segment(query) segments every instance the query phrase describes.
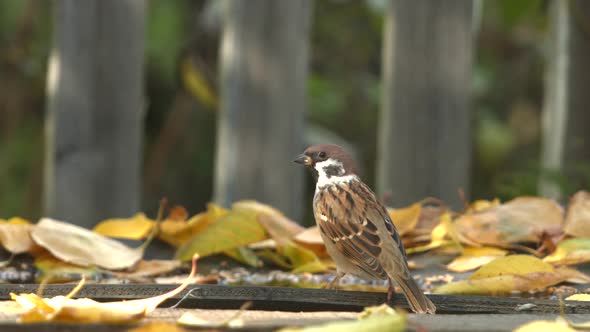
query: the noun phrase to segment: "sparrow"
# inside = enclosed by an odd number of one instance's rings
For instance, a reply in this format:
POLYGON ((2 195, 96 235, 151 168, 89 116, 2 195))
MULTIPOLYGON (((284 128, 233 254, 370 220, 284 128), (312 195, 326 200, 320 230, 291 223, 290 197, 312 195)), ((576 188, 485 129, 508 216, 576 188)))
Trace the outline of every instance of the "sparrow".
POLYGON ((396 281, 406 297, 413 312, 435 314, 436 306, 426 297, 410 274, 407 263, 406 253, 398 232, 383 204, 379 202, 375 194, 357 175, 353 160, 339 145, 312 145, 293 161, 301 164, 312 170, 316 183, 313 205, 314 216, 328 253, 337 266, 337 275, 327 287, 331 288, 347 273, 366 280, 388 280, 389 284, 387 300, 390 302, 394 289, 391 281, 396 281))

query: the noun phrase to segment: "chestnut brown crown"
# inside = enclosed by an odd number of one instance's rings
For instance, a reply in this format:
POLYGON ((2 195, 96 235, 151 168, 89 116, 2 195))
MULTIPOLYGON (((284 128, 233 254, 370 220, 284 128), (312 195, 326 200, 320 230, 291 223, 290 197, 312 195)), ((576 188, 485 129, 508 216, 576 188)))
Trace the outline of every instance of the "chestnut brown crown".
POLYGON ((341 175, 347 175, 356 174, 356 167, 350 155, 340 146, 332 144, 322 144, 318 145, 314 145, 309 147, 299 156, 293 161, 295 162, 314 169, 316 164, 331 159, 336 160, 340 162, 345 172, 341 175))

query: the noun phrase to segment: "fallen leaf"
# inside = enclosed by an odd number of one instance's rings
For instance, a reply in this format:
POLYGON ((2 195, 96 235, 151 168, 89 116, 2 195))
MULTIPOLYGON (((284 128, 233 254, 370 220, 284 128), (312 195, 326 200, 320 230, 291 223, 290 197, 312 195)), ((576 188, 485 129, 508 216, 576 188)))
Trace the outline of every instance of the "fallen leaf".
POLYGON ((431 240, 429 244, 422 246, 415 247, 411 248, 407 248, 406 251, 409 254, 422 252, 437 248, 451 245, 455 245, 460 247, 459 241, 456 237, 456 233, 453 222, 451 216, 449 212, 445 212, 444 214, 440 216, 440 223, 432 230, 431 235, 431 240))
POLYGON ((273 239, 266 239, 261 241, 260 241, 249 244, 248 245, 247 247, 252 250, 274 249, 278 248, 277 247, 276 241, 273 239))
POLYGON ((590 294, 578 293, 580 294, 575 294, 570 296, 565 299, 567 301, 590 301, 590 294))
POLYGON ((202 257, 243 246, 263 240, 267 238, 267 234, 265 229, 257 220, 258 211, 234 205, 228 213, 219 218, 208 226, 206 231, 200 232, 193 236, 189 241, 178 248, 175 258, 185 261, 190 259, 194 253, 198 253, 202 257))
POLYGON ((201 318, 190 312, 185 312, 177 321, 177 323, 185 326, 205 328, 215 329, 222 328, 240 328, 244 326, 244 322, 242 318, 243 313, 253 304, 250 300, 242 305, 238 311, 228 319, 218 322, 213 322, 207 319, 201 318))
POLYGON ((393 222, 400 236, 402 236, 411 231, 415 228, 419 220, 421 214, 422 208, 422 204, 418 202, 404 208, 395 209, 391 208, 388 208, 387 211, 393 222))
POLYGON ((567 265, 578 264, 590 261, 590 238, 574 238, 565 240, 559 243, 555 251, 550 255, 544 258, 545 262, 557 265, 567 265))
POLYGON ((187 209, 182 206, 178 205, 171 207, 168 216, 166 219, 175 220, 187 220, 189 215, 187 209))
POLYGON ((565 220, 564 230, 566 234, 576 237, 583 237, 590 238, 590 193, 586 191, 579 191, 570 198, 567 213, 565 220))
POLYGON ((194 216, 187 220, 179 219, 183 215, 177 212, 173 215, 173 218, 168 218, 161 223, 160 227, 159 238, 175 247, 179 247, 187 243, 189 240, 205 230, 210 225, 228 213, 227 210, 217 205, 211 203, 207 205, 207 210, 194 216))
POLYGON ((127 268, 133 265, 139 261, 143 255, 143 250, 132 249, 117 241, 103 236, 81 227, 47 218, 43 218, 33 229, 31 235, 35 243, 51 252, 54 256, 64 261, 83 266, 96 265, 103 268, 115 270, 127 268))
POLYGON ((39 274, 36 278, 38 282, 45 282, 56 283, 67 282, 84 278, 93 280, 97 280, 101 278, 101 273, 95 266, 80 266, 65 262, 55 257, 45 250, 35 254, 34 266, 38 269, 39 274))
POLYGON ((293 269, 293 265, 292 264, 285 256, 281 255, 275 251, 270 249, 265 249, 260 251, 256 254, 260 257, 268 260, 274 264, 284 269, 293 269))
POLYGON ((146 238, 150 233, 156 222, 146 217, 144 213, 138 213, 130 218, 124 218, 108 219, 101 222, 94 227, 93 231, 104 236, 137 240, 146 238))
POLYGON ((276 249, 277 251, 266 249, 258 252, 258 255, 269 260, 273 263, 282 268, 291 270, 292 273, 301 273, 305 272, 312 273, 316 273, 323 272, 332 267, 333 264, 331 260, 327 262, 318 258, 313 251, 300 246, 293 242, 291 242, 284 246, 276 249))
POLYGON ((243 264, 253 267, 259 267, 263 266, 263 263, 253 250, 246 247, 240 247, 231 249, 224 252, 224 254, 230 257, 243 264))
POLYGON ((21 305, 16 302, 12 300, 7 300, 9 301, 0 301, 0 312, 4 315, 21 315, 27 312, 28 310, 23 308, 21 305))
POLYGON ((463 272, 475 269, 492 261, 499 257, 507 255, 507 251, 502 249, 491 247, 468 247, 463 249, 461 256, 457 257, 445 267, 450 270, 456 272, 463 272))
POLYGON ((520 197, 498 206, 492 207, 476 213, 463 215, 456 220, 455 225, 458 234, 471 242, 489 245, 504 245, 519 242, 539 242, 542 232, 556 228, 561 228, 563 221, 563 209, 553 200, 535 197, 520 197))
POLYGON ((577 330, 570 328, 566 322, 562 322, 541 320, 536 320, 538 321, 533 321, 521 326, 514 330, 514 332, 574 332, 577 330))
POLYGON ((171 272, 177 269, 182 265, 180 261, 176 260, 140 260, 132 269, 131 271, 119 272, 109 272, 119 278, 129 279, 133 281, 142 282, 146 282, 145 278, 150 278, 171 272))
POLYGON ((288 218, 275 208, 252 200, 235 202, 234 208, 255 211, 257 212, 257 220, 266 230, 271 237, 275 240, 278 246, 282 246, 291 241, 294 236, 305 230, 305 228, 288 218))
POLYGON ((97 302, 88 298, 71 299, 84 285, 84 278, 72 292, 66 296, 58 296, 51 298, 42 298, 35 294, 11 294, 11 298, 25 310, 18 321, 26 323, 33 323, 51 321, 86 323, 117 324, 123 324, 135 322, 153 311, 164 301, 180 293, 189 285, 195 281, 198 256, 193 257, 191 273, 188 278, 174 290, 161 295, 144 299, 112 302, 97 302))
POLYGON ((471 203, 468 208, 467 207, 466 213, 473 213, 480 212, 493 207, 499 206, 501 203, 499 199, 495 197, 495 199, 491 201, 487 200, 477 200, 471 203))
POLYGON ((429 204, 431 200, 427 199, 422 202, 421 213, 419 219, 413 232, 425 232, 430 233, 440 222, 440 217, 444 214, 448 212, 446 207, 440 202, 433 202, 437 204, 435 205, 429 204))
POLYGON ((4 224, 21 225, 31 225, 31 221, 30 223, 28 220, 18 217, 13 217, 7 220, 3 219, 0 219, 0 224, 4 224))
POLYGON ((157 321, 152 323, 144 324, 135 328, 128 330, 128 332, 190 332, 177 324, 170 322, 157 321))
POLYGON ((568 280, 588 282, 590 278, 581 272, 572 269, 562 268, 557 269, 550 265, 535 257, 527 255, 513 255, 498 258, 480 268, 466 280, 459 281, 440 286, 434 289, 432 293, 445 294, 488 294, 493 295, 510 293, 516 291, 520 292, 540 290, 552 285, 568 280))
POLYGON ((294 242, 303 247, 313 251, 318 257, 322 258, 329 257, 318 227, 317 226, 313 226, 296 235, 293 239, 294 242))
POLYGON ((13 222, 9 221, 5 223, 0 223, 0 243, 5 249, 14 254, 18 254, 28 252, 34 244, 31 238, 31 233, 33 226, 27 223, 13 222))
POLYGON ((375 332, 379 331, 392 332, 405 331, 407 316, 398 313, 391 309, 383 308, 386 304, 381 306, 365 308, 363 312, 359 314, 359 320, 347 320, 331 322, 314 326, 302 327, 284 328, 277 331, 280 332, 329 332, 344 331, 367 332, 375 332))

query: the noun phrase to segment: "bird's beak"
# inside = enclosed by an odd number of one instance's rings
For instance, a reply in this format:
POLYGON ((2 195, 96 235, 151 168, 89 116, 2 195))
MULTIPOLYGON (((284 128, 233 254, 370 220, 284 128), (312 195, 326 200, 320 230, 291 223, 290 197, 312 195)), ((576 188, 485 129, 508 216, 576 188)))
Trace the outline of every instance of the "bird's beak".
POLYGON ((301 164, 306 166, 310 166, 312 165, 312 161, 310 157, 304 154, 300 154, 294 161, 296 163, 301 164))

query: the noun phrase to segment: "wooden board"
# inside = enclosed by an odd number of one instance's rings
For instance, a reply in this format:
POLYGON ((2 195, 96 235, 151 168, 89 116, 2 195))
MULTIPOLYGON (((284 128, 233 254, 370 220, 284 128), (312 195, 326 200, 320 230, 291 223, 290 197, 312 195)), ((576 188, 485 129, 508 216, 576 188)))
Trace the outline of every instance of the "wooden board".
MULTIPOLYGON (((175 305, 189 290, 191 294, 178 304, 178 308, 229 309, 239 308, 245 301, 253 301, 252 310, 306 311, 361 311, 364 307, 381 304, 386 301, 386 293, 334 290, 290 288, 282 287, 230 286, 210 285, 192 285, 184 292, 165 302, 163 306, 175 305)), ((487 314, 491 313, 502 314, 533 313, 537 314, 559 313, 559 302, 554 300, 545 300, 524 298, 437 295, 432 293, 429 297, 437 307, 437 314, 487 314)), ((138 284, 130 285, 113 285, 92 284, 84 286, 76 297, 86 297, 101 301, 114 301, 126 299, 136 299, 160 295, 176 287, 176 285, 138 284)), ((2 284, 0 288, 0 300, 9 300, 9 293, 35 293, 39 285, 34 284, 22 284, 18 285, 2 284)), ((590 314, 590 302, 565 301, 565 311, 569 314, 590 314)), ((47 285, 43 294, 46 298, 66 294, 75 286, 71 285, 47 285)), ((408 309, 407 302, 402 294, 396 294, 390 305, 408 309)))

